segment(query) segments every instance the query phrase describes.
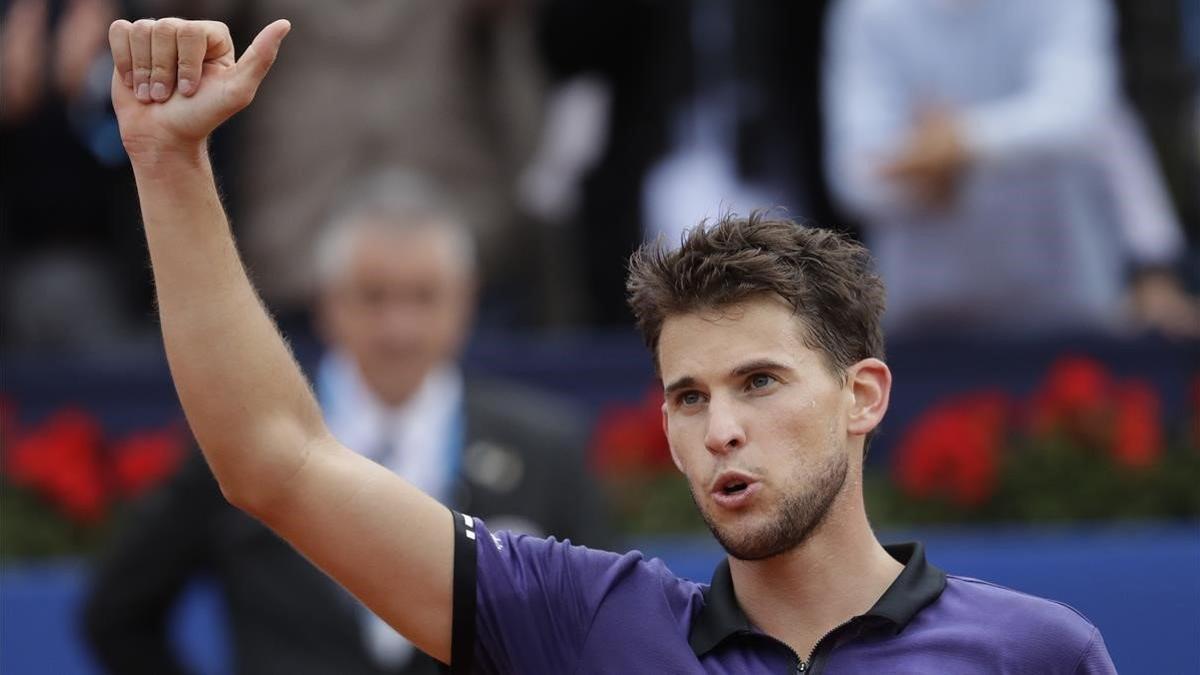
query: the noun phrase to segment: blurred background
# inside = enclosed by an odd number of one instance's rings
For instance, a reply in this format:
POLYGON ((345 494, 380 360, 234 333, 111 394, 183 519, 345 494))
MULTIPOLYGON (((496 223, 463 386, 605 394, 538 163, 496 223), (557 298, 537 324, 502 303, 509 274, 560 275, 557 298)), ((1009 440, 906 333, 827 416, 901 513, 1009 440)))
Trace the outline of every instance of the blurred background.
POLYGON ((215 134, 211 147, 223 195, 251 274, 311 377, 337 435, 444 500, 507 527, 662 556, 676 573, 706 582, 719 555, 674 470, 659 426, 660 388, 624 303, 625 259, 640 242, 662 236, 668 243, 702 219, 766 206, 806 224, 844 230, 872 249, 889 290, 888 351, 896 382, 891 411, 867 458, 869 512, 883 541, 921 538, 939 567, 1069 603, 1098 624, 1121 673, 1200 672, 1200 14, 1195 0, 816 0, 809 2, 698 0, 409 0, 405 2, 0 0, 0 673, 427 672, 427 664, 257 524, 226 507, 193 447, 165 366, 133 181, 109 102, 108 24, 116 17, 177 16, 227 21, 240 47, 272 18, 289 17, 294 28, 254 104, 215 134))

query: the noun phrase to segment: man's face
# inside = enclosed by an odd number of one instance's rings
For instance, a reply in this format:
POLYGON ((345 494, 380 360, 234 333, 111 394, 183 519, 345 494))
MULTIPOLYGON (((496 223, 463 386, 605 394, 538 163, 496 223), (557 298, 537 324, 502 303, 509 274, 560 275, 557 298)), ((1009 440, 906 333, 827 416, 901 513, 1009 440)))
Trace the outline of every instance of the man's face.
POLYGON ((405 230, 366 227, 355 235, 346 266, 322 293, 320 310, 325 334, 331 345, 349 354, 356 362, 365 381, 376 396, 389 405, 401 405, 414 393, 431 369, 456 357, 468 327, 473 301, 473 285, 468 266, 454 246, 454 238, 432 226, 405 230))
POLYGON ((724 308, 674 316, 666 319, 659 339, 659 363, 666 392, 664 424, 674 460, 686 477, 700 513, 722 546, 734 557, 751 561, 786 552, 802 542, 820 523, 845 485, 850 466, 847 418, 855 399, 852 391, 829 371, 820 353, 803 345, 800 323, 788 305, 776 298, 764 296, 724 308))

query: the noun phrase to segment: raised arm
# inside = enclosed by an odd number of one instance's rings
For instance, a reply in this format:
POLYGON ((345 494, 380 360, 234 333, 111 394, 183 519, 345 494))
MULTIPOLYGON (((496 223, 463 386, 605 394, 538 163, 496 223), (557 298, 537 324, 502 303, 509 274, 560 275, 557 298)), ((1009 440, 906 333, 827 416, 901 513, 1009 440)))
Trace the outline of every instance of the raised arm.
POLYGON ((448 663, 451 635, 453 528, 450 511, 397 476, 340 445, 328 432, 311 390, 245 274, 218 197, 206 149, 208 134, 226 119, 251 102, 291 25, 283 19, 268 25, 236 61, 228 29, 218 22, 163 20, 115 21, 109 32, 115 67, 112 85, 113 102, 136 179, 155 280, 162 330, 173 379, 189 423, 227 498, 268 525, 426 652, 448 663))

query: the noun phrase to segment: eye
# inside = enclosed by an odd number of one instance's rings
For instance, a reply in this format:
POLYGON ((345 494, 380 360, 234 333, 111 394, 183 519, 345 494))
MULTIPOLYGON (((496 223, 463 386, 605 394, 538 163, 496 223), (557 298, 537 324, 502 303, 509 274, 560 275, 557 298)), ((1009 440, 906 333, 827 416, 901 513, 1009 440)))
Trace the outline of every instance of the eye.
POLYGON ((377 286, 367 286, 357 289, 356 296, 357 300, 364 306, 370 309, 377 309, 383 307, 387 301, 388 294, 386 290, 377 286))
POLYGON ((686 391, 679 394, 677 401, 678 405, 685 406, 692 406, 697 405, 702 402, 703 398, 699 392, 695 391, 686 391))
POLYGON ((761 389, 767 387, 776 382, 776 379, 771 375, 764 373, 759 373, 751 376, 747 381, 747 389, 761 389))

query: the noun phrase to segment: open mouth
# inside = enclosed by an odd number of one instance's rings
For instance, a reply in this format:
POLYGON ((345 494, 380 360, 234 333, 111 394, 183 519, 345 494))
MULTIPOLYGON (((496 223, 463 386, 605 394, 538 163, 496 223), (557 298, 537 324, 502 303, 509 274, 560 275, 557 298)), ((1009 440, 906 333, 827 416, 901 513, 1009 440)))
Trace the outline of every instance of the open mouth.
POLYGON ((714 481, 712 492, 719 495, 732 496, 740 494, 746 491, 752 487, 756 481, 751 476, 735 471, 729 471, 721 475, 714 481))
POLYGON ((762 486, 756 479, 750 476, 736 472, 731 472, 723 475, 713 484, 712 499, 722 508, 734 510, 745 508, 753 502, 755 495, 762 486))
POLYGON ((731 495, 737 494, 745 490, 748 486, 747 482, 739 480, 736 480, 724 485, 721 489, 722 494, 731 495))

